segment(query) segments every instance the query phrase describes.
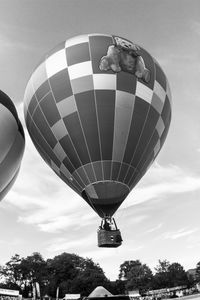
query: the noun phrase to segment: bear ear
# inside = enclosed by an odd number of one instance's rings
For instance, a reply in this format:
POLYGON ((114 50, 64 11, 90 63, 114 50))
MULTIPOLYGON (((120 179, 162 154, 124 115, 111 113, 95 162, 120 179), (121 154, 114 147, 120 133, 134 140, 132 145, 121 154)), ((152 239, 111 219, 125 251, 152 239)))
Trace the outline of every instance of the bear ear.
POLYGON ((107 71, 109 69, 109 65, 108 60, 106 56, 103 56, 100 61, 99 67, 101 71, 107 71))

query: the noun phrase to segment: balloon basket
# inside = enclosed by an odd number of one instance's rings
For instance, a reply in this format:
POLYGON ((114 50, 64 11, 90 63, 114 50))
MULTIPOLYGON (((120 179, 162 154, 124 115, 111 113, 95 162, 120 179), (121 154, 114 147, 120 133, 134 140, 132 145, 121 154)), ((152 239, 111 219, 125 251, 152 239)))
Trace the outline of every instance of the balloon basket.
POLYGON ((105 247, 114 248, 119 247, 122 243, 122 239, 120 231, 117 227, 114 218, 108 217, 106 217, 102 219, 101 225, 98 230, 97 234, 98 238, 98 247, 105 247))
POLYGON ((119 229, 115 230, 108 231, 103 229, 99 229, 97 233, 98 237, 98 247, 105 247, 114 248, 119 247, 122 243, 122 239, 121 234, 119 229))

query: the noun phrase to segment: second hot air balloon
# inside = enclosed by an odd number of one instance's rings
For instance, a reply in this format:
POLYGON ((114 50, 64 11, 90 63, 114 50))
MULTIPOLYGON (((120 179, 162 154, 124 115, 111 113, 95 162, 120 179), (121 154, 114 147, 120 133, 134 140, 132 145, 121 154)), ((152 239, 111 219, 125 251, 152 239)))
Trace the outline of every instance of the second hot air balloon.
POLYGON ((0 90, 0 202, 10 189, 15 181, 19 171, 24 151, 25 141, 24 132, 15 107, 11 99, 4 93, 0 90))
POLYGON ((29 133, 37 149, 46 162, 62 180, 81 196, 94 210, 102 219, 102 227, 98 233, 98 243, 100 247, 118 247, 122 241, 120 233, 112 217, 113 215, 153 162, 162 147, 168 132, 171 118, 171 97, 169 85, 166 76, 158 63, 146 50, 134 43, 118 36, 103 34, 88 34, 75 37, 60 44, 48 54, 32 74, 27 86, 24 99, 25 107, 25 119, 29 133), (115 228, 111 229, 112 224, 115 228))

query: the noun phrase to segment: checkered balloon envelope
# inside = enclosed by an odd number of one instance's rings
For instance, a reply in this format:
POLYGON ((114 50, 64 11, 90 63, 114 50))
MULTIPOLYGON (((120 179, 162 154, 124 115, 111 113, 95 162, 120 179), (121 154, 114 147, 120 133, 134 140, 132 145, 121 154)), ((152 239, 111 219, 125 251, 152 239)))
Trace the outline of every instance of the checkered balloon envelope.
POLYGON ((171 119, 171 97, 169 85, 166 76, 157 61, 144 49, 138 45, 118 36, 103 34, 88 34, 72 38, 60 44, 45 56, 43 60, 35 70, 28 82, 24 98, 24 108, 26 124, 30 135, 35 146, 45 161, 63 181, 81 196, 101 217, 112 216, 123 201, 145 173, 155 159, 163 145, 167 135, 171 119))

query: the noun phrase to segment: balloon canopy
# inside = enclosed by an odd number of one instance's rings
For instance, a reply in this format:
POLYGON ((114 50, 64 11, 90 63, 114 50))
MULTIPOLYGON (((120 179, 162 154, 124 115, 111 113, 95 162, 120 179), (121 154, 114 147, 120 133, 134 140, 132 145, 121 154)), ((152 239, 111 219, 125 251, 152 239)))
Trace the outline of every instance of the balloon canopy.
POLYGON ((64 42, 48 53, 33 73, 27 85, 24 99, 25 105, 24 109, 27 128, 35 146, 45 161, 63 181, 85 199, 88 203, 101 217, 112 216, 123 201, 145 173, 158 154, 165 140, 169 128, 171 117, 171 98, 169 85, 166 76, 156 60, 144 49, 126 39, 117 36, 104 34, 90 34, 74 37, 64 42))
POLYGON ((16 178, 19 171, 24 150, 25 143, 24 132, 22 126, 18 117, 16 109, 13 103, 9 97, 4 93, 0 90, 0 201, 5 196, 12 186, 16 178))

